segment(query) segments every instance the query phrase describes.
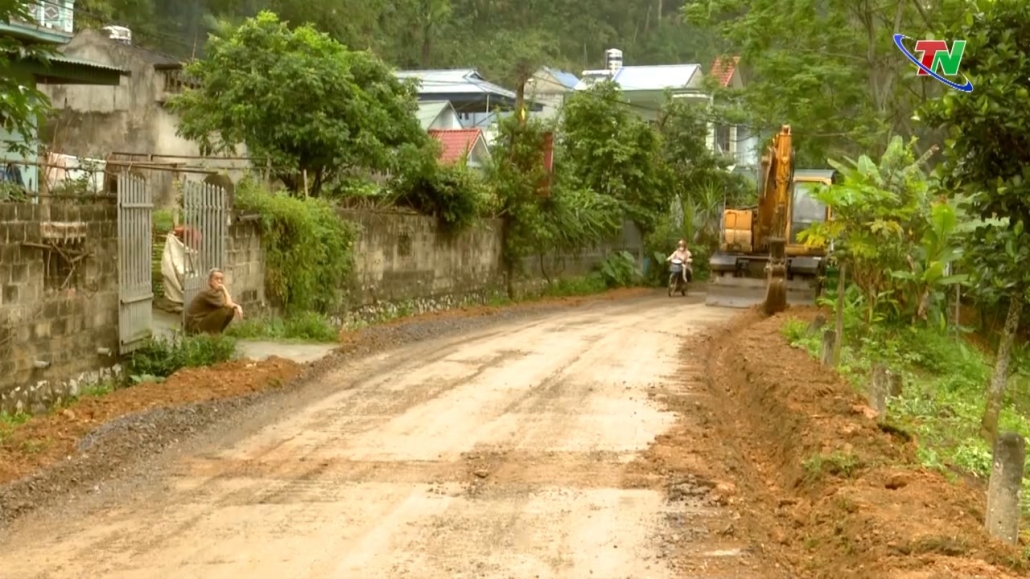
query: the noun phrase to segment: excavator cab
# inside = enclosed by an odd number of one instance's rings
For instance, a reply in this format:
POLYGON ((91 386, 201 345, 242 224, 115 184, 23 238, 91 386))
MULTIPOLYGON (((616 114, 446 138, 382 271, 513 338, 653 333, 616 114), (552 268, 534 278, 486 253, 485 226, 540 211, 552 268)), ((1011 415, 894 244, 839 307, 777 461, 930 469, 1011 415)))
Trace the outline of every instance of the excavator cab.
MULTIPOLYGON (((830 217, 830 210, 825 204, 814 197, 817 187, 840 183, 841 179, 839 172, 832 170, 795 170, 790 212, 791 219, 788 243, 788 255, 790 252, 790 246, 800 246, 796 250, 799 254, 803 252, 804 244, 798 241, 799 234, 815 224, 827 221, 830 217)), ((815 253, 823 253, 821 249, 815 253)))
POLYGON ((820 291, 825 269, 826 248, 810 246, 798 240, 801 232, 832 217, 829 208, 814 197, 816 187, 840 182, 836 171, 795 170, 790 128, 785 126, 773 141, 764 159, 758 206, 724 211, 720 249, 710 257, 711 278, 706 297, 706 305, 744 308, 761 303, 769 314, 781 311, 788 303, 813 304, 820 291))

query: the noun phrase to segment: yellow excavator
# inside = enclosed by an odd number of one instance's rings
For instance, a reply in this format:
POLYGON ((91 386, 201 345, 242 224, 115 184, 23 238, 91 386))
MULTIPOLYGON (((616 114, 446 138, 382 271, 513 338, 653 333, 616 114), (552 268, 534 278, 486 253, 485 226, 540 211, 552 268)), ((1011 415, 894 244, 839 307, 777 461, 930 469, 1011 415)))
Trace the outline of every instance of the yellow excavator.
POLYGON ((795 170, 791 128, 784 124, 763 157, 758 206, 724 211, 720 249, 710 257, 711 276, 705 303, 711 306, 746 308, 762 302, 764 312, 770 315, 783 311, 789 304, 813 304, 820 293, 826 267, 826 248, 809 246, 798 241, 798 234, 814 224, 824 222, 831 217, 829 209, 813 197, 816 186, 835 184, 840 176, 834 171, 795 170))

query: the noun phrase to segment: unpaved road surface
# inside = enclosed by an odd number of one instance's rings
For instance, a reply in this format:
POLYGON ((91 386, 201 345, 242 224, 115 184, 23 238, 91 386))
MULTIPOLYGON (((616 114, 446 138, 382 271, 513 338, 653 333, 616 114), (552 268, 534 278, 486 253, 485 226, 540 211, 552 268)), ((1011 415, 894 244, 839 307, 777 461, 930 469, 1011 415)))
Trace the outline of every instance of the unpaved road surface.
MULTIPOLYGON (((693 521, 720 516, 719 510, 668 503, 657 477, 627 468, 676 419, 649 399, 649 390, 683 380, 682 338, 729 317, 733 311, 704 307, 695 299, 648 298, 595 304, 531 319, 508 321, 472 333, 402 347, 342 366, 321 379, 323 394, 301 407, 232 427, 234 431, 169 457, 146 481, 107 487, 90 500, 25 517, 0 535, 0 575, 3 579, 284 578, 656 578, 673 577, 657 537, 689 532, 693 521)), ((696 556, 718 558, 727 553, 697 536, 696 556)))

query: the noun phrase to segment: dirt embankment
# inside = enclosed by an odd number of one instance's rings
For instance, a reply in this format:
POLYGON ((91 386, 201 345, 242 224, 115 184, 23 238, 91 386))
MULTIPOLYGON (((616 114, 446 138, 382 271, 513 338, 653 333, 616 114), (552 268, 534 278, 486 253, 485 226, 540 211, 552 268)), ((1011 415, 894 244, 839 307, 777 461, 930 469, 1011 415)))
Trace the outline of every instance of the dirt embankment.
MULTIPOLYGON (((741 514, 752 543, 800 577, 929 579, 937 577, 1025 577, 1030 565, 1022 551, 991 540, 981 528, 986 505, 983 488, 948 481, 943 474, 922 469, 915 458, 915 444, 902 433, 886 433, 878 426, 860 397, 834 372, 825 370, 807 352, 790 347, 780 332, 785 315, 764 319, 755 311, 750 311, 716 333, 698 338, 687 347, 687 356, 704 361, 702 365, 709 391, 706 403, 694 402, 692 411, 703 416, 710 431, 704 440, 708 448, 692 448, 689 452, 710 454, 721 471, 712 474, 734 492, 731 501, 741 514)), ((787 315, 811 321, 818 312, 813 308, 792 308, 787 315)))

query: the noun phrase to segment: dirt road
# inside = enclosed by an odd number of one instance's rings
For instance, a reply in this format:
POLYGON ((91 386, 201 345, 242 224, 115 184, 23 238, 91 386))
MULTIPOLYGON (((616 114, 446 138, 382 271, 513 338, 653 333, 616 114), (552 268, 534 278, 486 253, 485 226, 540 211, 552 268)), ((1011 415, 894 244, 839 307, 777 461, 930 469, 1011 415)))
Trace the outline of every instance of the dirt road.
MULTIPOLYGON (((675 419, 649 399, 649 389, 683 386, 681 355, 682 337, 727 318, 733 312, 662 297, 598 303, 542 317, 505 322, 473 333, 403 347, 342 366, 317 383, 318 394, 299 408, 274 409, 163 461, 145 480, 131 480, 99 490, 94 499, 20 520, 0 536, 0 574, 4 579, 295 578, 663 578, 674 576, 662 552, 662 537, 692 535, 702 519, 721 516, 718 510, 667 502, 658 476, 628 467, 675 419)), ((702 534, 693 539, 697 560, 728 555, 702 534)))

